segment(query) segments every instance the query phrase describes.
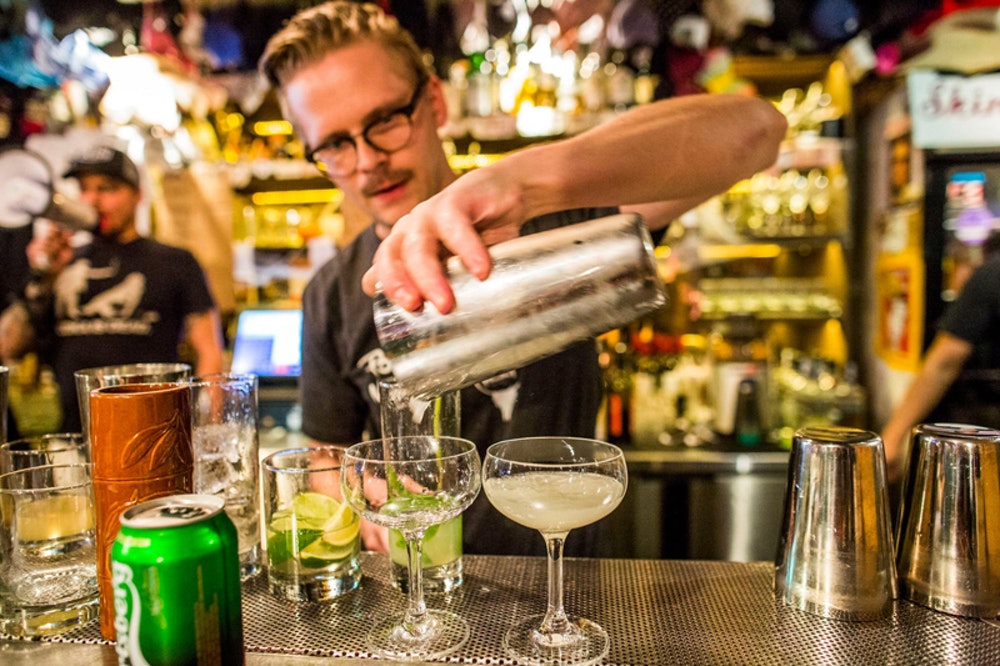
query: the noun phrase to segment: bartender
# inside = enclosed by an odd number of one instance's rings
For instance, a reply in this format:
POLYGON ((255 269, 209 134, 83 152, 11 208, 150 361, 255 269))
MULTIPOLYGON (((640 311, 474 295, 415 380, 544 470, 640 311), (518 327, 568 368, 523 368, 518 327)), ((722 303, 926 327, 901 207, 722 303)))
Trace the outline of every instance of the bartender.
MULTIPOLYGON (((426 299, 446 313, 455 305, 440 262, 443 250, 457 254, 477 277, 484 278, 490 269, 486 246, 522 234, 583 221, 625 209, 647 214, 650 225, 661 226, 698 202, 773 163, 787 124, 769 102, 756 98, 718 95, 679 98, 639 107, 593 130, 561 142, 528 148, 459 178, 451 169, 437 130, 448 120, 443 87, 411 36, 373 4, 330 2, 301 12, 270 40, 259 67, 280 93, 284 111, 307 148, 307 155, 353 203, 370 214, 372 224, 317 272, 305 290, 301 390, 304 433, 314 441, 344 445, 379 430, 377 380, 389 373, 389 364, 377 342, 370 297, 379 281, 388 297, 414 310, 426 299)), ((602 392, 601 375, 593 340, 462 391, 462 431, 484 451, 492 442, 512 437, 557 434, 592 438, 602 392)), ((506 520, 481 496, 465 514, 465 553, 544 555, 544 545, 535 532, 506 520)), ((567 554, 599 555, 599 532, 580 530, 567 545, 567 554)), ((367 548, 385 549, 384 537, 371 528, 364 533, 367 548)))

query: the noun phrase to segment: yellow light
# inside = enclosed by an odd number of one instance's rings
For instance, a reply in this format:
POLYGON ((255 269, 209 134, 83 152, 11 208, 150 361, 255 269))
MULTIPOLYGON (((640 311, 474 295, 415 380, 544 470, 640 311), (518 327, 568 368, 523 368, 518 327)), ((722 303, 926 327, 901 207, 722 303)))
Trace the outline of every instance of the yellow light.
POLYGON ((475 154, 459 155, 455 154, 448 157, 449 164, 454 170, 465 171, 486 166, 496 161, 503 156, 499 154, 475 154))
POLYGON ((258 192, 251 195, 251 200, 254 205, 259 206, 282 205, 340 203, 344 194, 338 189, 332 188, 318 189, 258 192))
POLYGON ((239 113, 228 113, 225 118, 225 126, 227 130, 232 130, 239 129, 243 124, 245 119, 243 115, 239 113))
POLYGON ((253 133, 259 136, 286 135, 291 135, 293 132, 291 124, 287 121, 283 120, 274 120, 270 121, 259 121, 254 123, 253 128, 253 133))
POLYGON ((698 248, 699 255, 702 260, 727 260, 747 258, 760 259, 775 258, 781 254, 782 247, 776 244, 746 244, 744 245, 715 245, 703 246, 698 248))

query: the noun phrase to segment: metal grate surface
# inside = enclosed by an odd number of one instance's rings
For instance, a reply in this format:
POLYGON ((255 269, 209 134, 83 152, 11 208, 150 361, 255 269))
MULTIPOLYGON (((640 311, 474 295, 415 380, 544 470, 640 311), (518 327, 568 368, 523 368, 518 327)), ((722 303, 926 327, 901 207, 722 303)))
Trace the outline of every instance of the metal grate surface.
MULTIPOLYGON (((878 665, 889 664, 1000 664, 1000 625, 950 616, 898 601, 891 617, 879 622, 849 623, 823 619, 775 604, 771 590, 772 564, 695 561, 566 559, 566 612, 592 618, 608 631, 612 644, 607 664, 638 666, 665 664, 810 664, 878 665)), ((245 640, 248 652, 367 659, 363 637, 373 621, 403 608, 405 597, 389 585, 388 557, 366 553, 361 557, 365 576, 359 589, 331 603, 295 604, 274 599, 267 593, 266 574, 255 577, 244 589, 245 640)), ((449 595, 427 597, 429 607, 451 609, 467 619, 472 633, 467 645, 444 662, 475 664, 514 664, 502 654, 501 639, 512 619, 544 611, 546 584, 545 559, 484 556, 465 556, 465 584, 449 595)), ((45 640, 78 643, 103 643, 96 621, 80 629, 45 640)))

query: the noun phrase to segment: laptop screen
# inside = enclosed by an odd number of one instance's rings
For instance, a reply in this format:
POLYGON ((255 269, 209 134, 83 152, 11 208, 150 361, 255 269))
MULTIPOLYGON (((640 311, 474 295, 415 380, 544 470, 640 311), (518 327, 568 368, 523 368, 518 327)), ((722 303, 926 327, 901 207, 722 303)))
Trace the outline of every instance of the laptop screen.
POLYGON ((301 344, 302 312, 296 309, 273 309, 269 310, 243 310, 238 317, 232 355, 231 369, 232 373, 253 373, 262 378, 298 378, 301 368, 301 344))

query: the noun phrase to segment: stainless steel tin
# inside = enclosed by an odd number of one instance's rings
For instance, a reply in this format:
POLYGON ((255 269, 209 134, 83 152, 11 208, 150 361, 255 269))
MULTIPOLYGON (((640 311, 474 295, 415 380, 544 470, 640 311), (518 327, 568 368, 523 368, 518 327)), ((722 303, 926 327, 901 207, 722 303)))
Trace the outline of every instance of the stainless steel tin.
POLYGON ((1000 614, 1000 431, 984 427, 956 424, 925 424, 915 427, 911 438, 907 474, 904 480, 896 538, 898 546, 897 558, 901 597, 936 610, 956 615, 996 619, 1000 614))
POLYGON ((785 605, 828 618, 857 621, 878 619, 891 613, 897 587, 887 489, 887 478, 883 443, 875 433, 851 428, 805 428, 796 432, 790 459, 785 508, 775 568, 775 596, 785 605))
POLYGON ((620 214, 521 237, 492 247, 493 270, 487 279, 481 281, 469 273, 455 257, 445 264, 457 302, 454 311, 444 316, 428 303, 420 313, 410 313, 378 294, 374 307, 375 322, 381 345, 392 361, 393 372, 401 388, 415 395, 435 395, 470 385, 505 371, 520 367, 562 350, 576 342, 624 325, 666 303, 662 282, 657 272, 653 243, 639 216, 620 214))

